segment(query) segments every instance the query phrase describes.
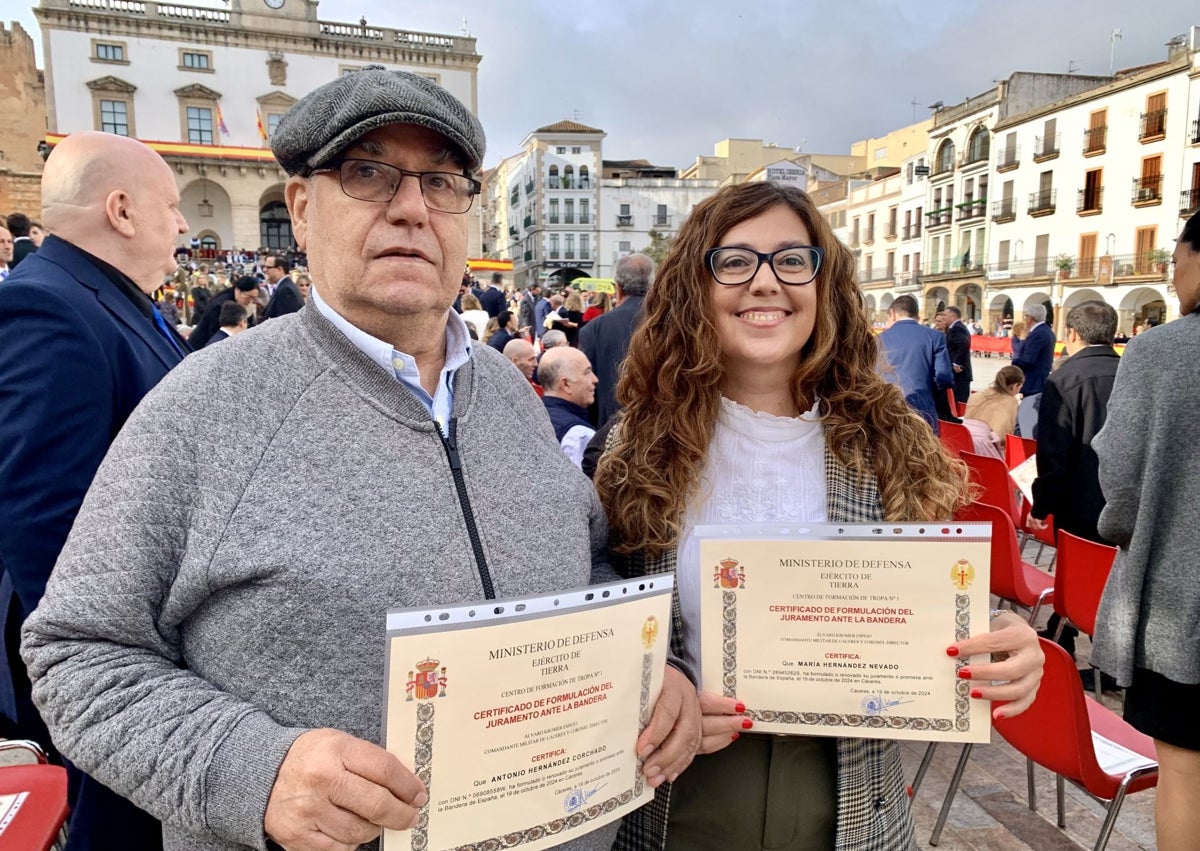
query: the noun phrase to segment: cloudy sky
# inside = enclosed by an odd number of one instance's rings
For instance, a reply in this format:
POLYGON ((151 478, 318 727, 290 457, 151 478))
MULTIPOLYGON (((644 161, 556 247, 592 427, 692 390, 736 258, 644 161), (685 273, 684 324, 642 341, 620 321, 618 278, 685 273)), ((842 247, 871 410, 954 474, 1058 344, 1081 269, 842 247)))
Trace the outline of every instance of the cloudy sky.
MULTIPOLYGON (((465 21, 483 59, 479 70, 480 114, 489 139, 487 165, 516 152, 528 131, 568 117, 605 130, 604 156, 609 159, 646 158, 659 165, 686 166, 725 137, 759 138, 808 152, 845 153, 854 140, 880 135, 914 120, 928 116, 927 106, 941 99, 947 106, 984 91, 1014 71, 1108 73, 1111 31, 1121 28, 1115 59, 1117 69, 1162 60, 1166 55, 1165 41, 1200 23, 1200 6, 1193 0, 1155 0, 1154 4, 1112 0, 805 0, 404 0, 322 0, 318 14, 323 20, 356 21, 363 16, 376 25, 457 34, 465 21)), ((0 0, 4 18, 13 17, 14 0, 0 0)), ((18 16, 29 29, 36 23, 29 12, 18 16)), ((216 0, 189 0, 194 5, 220 5, 216 0)))

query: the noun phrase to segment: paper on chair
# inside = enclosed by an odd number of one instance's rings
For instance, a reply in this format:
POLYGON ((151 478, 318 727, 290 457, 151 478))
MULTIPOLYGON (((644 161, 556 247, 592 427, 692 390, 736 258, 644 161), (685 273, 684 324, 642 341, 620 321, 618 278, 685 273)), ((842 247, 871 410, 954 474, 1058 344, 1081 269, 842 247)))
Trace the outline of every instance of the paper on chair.
POLYGON ((1123 775, 1133 770, 1144 767, 1155 766, 1156 762, 1097 733, 1092 731, 1092 738, 1097 760, 1102 770, 1109 774, 1116 775, 1123 775))

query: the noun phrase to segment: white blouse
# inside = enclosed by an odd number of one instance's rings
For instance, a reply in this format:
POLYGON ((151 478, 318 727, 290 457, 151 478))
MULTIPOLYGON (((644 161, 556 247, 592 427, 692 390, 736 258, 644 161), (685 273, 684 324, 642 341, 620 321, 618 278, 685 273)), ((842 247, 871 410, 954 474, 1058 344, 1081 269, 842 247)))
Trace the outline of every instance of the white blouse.
POLYGON ((822 524, 827 521, 824 467, 825 447, 824 430, 815 406, 799 417, 779 417, 756 411, 722 397, 720 411, 696 501, 687 509, 677 560, 676 580, 685 635, 685 659, 700 671, 700 577, 706 574, 699 562, 699 544, 693 533, 697 525, 784 521, 822 524))

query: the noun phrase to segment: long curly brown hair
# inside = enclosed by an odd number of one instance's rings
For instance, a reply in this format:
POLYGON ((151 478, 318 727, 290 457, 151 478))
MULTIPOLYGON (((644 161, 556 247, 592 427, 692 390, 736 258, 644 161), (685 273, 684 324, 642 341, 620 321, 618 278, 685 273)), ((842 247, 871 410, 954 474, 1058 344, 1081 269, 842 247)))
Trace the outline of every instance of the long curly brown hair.
POLYGON ((697 205, 684 223, 645 300, 643 321, 633 336, 616 392, 624 408, 618 439, 599 463, 594 481, 609 518, 617 552, 643 551, 653 556, 678 545, 686 507, 698 490, 718 415, 724 371, 721 346, 711 308, 712 280, 703 257, 732 228, 781 204, 796 212, 815 244, 825 250, 817 281, 817 305, 814 330, 803 348, 791 384, 797 410, 805 411, 820 398, 827 444, 841 463, 860 476, 874 474, 880 486, 884 518, 891 521, 947 519, 967 500, 967 472, 964 463, 950 457, 924 421, 909 409, 900 390, 877 375, 878 347, 863 310, 851 252, 838 241, 808 195, 797 189, 764 182, 729 186, 697 205))

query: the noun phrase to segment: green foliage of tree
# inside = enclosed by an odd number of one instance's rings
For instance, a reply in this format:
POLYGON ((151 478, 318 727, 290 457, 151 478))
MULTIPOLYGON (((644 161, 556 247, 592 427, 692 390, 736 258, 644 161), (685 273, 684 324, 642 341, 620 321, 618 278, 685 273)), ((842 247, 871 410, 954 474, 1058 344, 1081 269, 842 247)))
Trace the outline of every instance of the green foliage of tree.
POLYGON ((649 244, 638 251, 644 254, 651 258, 657 268, 666 257, 672 247, 674 238, 673 236, 666 236, 654 230, 648 231, 649 244))

